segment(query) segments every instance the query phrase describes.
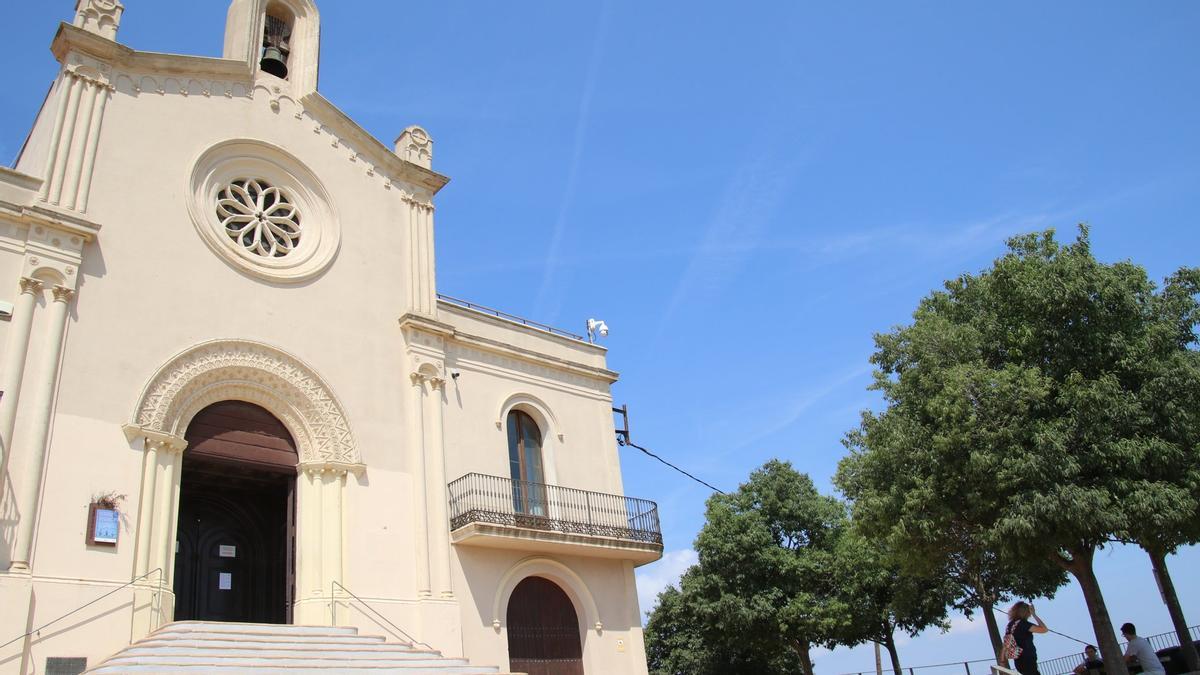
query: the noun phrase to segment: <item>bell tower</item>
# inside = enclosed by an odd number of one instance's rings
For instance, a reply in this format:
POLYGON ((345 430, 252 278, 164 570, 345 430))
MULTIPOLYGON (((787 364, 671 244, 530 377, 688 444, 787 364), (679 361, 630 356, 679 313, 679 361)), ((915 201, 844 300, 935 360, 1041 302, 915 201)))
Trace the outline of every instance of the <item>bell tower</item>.
POLYGON ((316 91, 318 82, 320 21, 318 10, 313 0, 232 0, 228 13, 224 44, 224 58, 245 61, 261 76, 274 78, 289 85, 294 95, 298 97, 316 91))

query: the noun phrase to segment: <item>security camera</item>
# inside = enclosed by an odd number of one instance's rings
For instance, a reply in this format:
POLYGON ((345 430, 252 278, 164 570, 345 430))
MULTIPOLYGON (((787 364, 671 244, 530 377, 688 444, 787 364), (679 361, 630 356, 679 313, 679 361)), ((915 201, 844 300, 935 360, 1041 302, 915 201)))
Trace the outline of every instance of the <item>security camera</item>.
POLYGON ((586 323, 589 341, 595 342, 596 336, 605 337, 609 336, 609 328, 604 321, 595 319, 588 319, 587 324, 586 323))

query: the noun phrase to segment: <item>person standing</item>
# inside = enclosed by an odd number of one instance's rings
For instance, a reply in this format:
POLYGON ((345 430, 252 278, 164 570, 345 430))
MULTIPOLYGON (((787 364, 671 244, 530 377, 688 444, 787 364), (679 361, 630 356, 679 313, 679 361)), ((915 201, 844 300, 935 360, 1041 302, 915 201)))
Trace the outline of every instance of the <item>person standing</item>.
POLYGON ((1127 622, 1121 626, 1122 635, 1128 642, 1125 654, 1126 663, 1131 663, 1135 660, 1146 675, 1165 675, 1165 668, 1147 639, 1137 636, 1134 624, 1127 622))
POLYGON ((1031 604, 1019 600, 1008 612, 1009 620, 1006 630, 1006 644, 1010 635, 1012 641, 1019 650, 1019 654, 1014 659, 1016 670, 1023 675, 1040 675, 1038 670, 1036 649, 1032 635, 1048 633, 1048 629, 1031 604), (1029 622, 1031 617, 1037 624, 1029 622))

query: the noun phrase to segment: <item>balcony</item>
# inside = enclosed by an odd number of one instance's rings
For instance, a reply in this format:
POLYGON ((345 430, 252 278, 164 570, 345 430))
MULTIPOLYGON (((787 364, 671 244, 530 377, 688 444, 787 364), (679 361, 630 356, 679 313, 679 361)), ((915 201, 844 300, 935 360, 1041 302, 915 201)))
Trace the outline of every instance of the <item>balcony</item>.
POLYGON ((651 501, 473 473, 459 478, 449 485, 450 526, 453 544, 629 560, 641 565, 659 559, 663 549, 657 505, 651 501))

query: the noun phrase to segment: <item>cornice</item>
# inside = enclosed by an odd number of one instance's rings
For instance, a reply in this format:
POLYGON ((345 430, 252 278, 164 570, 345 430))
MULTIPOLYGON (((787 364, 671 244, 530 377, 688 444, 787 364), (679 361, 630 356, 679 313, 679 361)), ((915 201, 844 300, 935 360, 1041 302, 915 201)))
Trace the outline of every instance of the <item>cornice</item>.
POLYGON ((238 79, 250 83, 254 73, 246 62, 228 59, 138 51, 67 23, 61 23, 51 46, 51 51, 59 62, 64 62, 70 52, 77 51, 119 68, 137 71, 146 71, 164 74, 238 79))
POLYGON ((402 330, 414 330, 444 337, 452 337, 455 333, 455 329, 452 325, 444 323, 423 315, 414 313, 407 313, 399 318, 399 323, 402 330))
POLYGON ((21 189, 36 193, 41 187, 44 181, 40 178, 33 176, 5 167, 0 166, 0 182, 9 184, 21 189))
POLYGON ((456 330, 452 338, 454 342, 487 351, 523 360, 528 362, 612 384, 618 381, 619 374, 611 370, 578 364, 561 358, 550 356, 488 338, 463 333, 456 330))
POLYGON ((450 181, 448 177, 401 158, 374 136, 365 130, 319 92, 314 92, 300 98, 299 102, 310 115, 350 141, 361 143, 368 154, 366 156, 378 165, 391 171, 395 177, 430 191, 435 194, 450 181))
POLYGON ((98 235, 101 229, 101 225, 92 221, 82 218, 75 214, 44 205, 31 206, 0 200, 0 214, 4 215, 20 224, 28 226, 42 226, 81 237, 86 241, 94 240, 98 235))
MULTIPOLYGON (((607 369, 584 365, 492 339, 462 332, 452 325, 415 313, 407 313, 399 319, 401 330, 418 332, 433 335, 448 341, 537 364, 546 367, 613 384, 619 379, 618 373, 607 369)), ((589 347, 596 346, 571 340, 571 344, 582 344, 589 347)), ((419 345, 411 345, 410 349, 421 351, 419 345)), ((567 339, 549 334, 544 335, 557 339, 567 339)), ((506 321, 501 324, 507 327, 514 324, 506 321)), ((439 350, 425 350, 431 353, 439 350)), ((543 333, 538 331, 539 337, 543 333)))
MULTIPOLYGON (((138 51, 69 24, 61 23, 50 49, 62 64, 70 52, 79 52, 104 62, 115 68, 150 75, 154 74, 233 80, 254 88, 254 69, 244 60, 192 56, 138 51)), ((448 177, 402 158, 380 140, 369 133, 319 92, 313 92, 300 98, 298 102, 305 112, 354 147, 361 148, 360 154, 392 177, 435 194, 450 181, 448 177)))

